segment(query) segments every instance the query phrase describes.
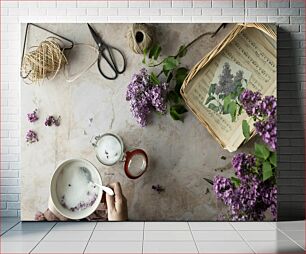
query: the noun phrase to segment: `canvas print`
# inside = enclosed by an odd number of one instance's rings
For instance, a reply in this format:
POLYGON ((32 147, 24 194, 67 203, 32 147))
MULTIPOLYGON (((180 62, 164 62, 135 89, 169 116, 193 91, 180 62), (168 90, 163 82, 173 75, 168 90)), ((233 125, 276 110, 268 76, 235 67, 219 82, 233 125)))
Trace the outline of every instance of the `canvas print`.
POLYGON ((268 221, 277 220, 277 163, 276 30, 274 25, 260 24, 167 24, 136 24, 101 23, 89 24, 49 23, 35 24, 21 24, 21 135, 23 139, 21 143, 21 220, 28 221, 219 221, 268 221))

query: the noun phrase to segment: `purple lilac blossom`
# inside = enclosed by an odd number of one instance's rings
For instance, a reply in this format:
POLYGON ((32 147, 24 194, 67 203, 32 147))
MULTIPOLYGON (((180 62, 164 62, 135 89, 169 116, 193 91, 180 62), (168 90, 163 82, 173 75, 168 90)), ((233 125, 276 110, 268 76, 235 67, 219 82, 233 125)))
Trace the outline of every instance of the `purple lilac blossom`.
POLYGON ((273 96, 265 96, 262 100, 260 104, 260 111, 261 115, 272 116, 276 116, 277 105, 276 98, 273 96))
POLYGON ((249 116, 253 116, 258 114, 259 110, 259 104, 261 100, 261 93, 257 92, 254 92, 250 90, 244 90, 241 94, 239 98, 240 101, 244 109, 249 116))
POLYGON ((240 153, 239 153, 235 155, 232 160, 232 164, 235 169, 235 173, 238 177, 242 177, 250 173, 250 169, 255 165, 256 160, 254 156, 250 154, 240 153))
POLYGON ((277 146, 277 129, 276 125, 277 103, 275 96, 265 96, 263 99, 262 96, 259 92, 253 92, 249 90, 244 90, 240 96, 240 101, 244 109, 249 116, 255 117, 256 121, 254 125, 256 131, 265 143, 273 150, 275 150, 277 146))
POLYGON ((39 118, 37 114, 38 110, 36 108, 32 113, 28 113, 27 115, 28 121, 33 122, 37 121, 39 118))
POLYGON ((26 142, 29 143, 34 143, 39 141, 37 133, 32 130, 28 130, 27 134, 26 132, 26 136, 25 139, 26 137, 26 142))
POLYGON ((256 131, 262 139, 272 150, 276 150, 277 144, 277 134, 276 119, 272 116, 267 119, 268 120, 258 121, 254 123, 254 124, 256 131))
POLYGON ((45 121, 45 126, 50 126, 54 125, 58 127, 59 125, 60 127, 60 121, 61 117, 60 116, 57 118, 56 118, 53 116, 48 116, 45 121))
POLYGON ((215 176, 213 183, 213 188, 216 195, 218 199, 222 200, 224 204, 228 206, 230 219, 234 221, 247 221, 251 220, 256 221, 262 221, 265 217, 265 211, 270 208, 272 215, 275 220, 277 216, 276 196, 277 196, 276 186, 271 186, 271 183, 260 180, 258 176, 251 174, 241 177, 239 177, 240 183, 238 187, 236 187, 231 183, 230 179, 220 176, 215 176))
POLYGON ((155 85, 150 82, 150 78, 147 71, 144 67, 139 73, 134 74, 131 81, 128 85, 126 95, 126 100, 130 102, 130 110, 132 113, 132 115, 136 120, 142 127, 146 126, 148 122, 148 117, 152 110, 155 110, 162 113, 166 113, 167 108, 166 97, 168 85, 167 83, 162 83, 158 85, 155 85))

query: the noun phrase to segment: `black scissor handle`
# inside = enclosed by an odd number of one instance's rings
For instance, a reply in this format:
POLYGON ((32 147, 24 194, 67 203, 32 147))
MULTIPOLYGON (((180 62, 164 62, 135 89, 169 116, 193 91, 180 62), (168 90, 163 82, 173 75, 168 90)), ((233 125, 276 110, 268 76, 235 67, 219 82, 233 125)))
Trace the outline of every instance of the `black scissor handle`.
POLYGON ((118 74, 122 74, 125 71, 126 67, 126 60, 122 52, 118 49, 114 47, 110 46, 104 44, 104 46, 103 48, 100 52, 98 57, 98 61, 97 63, 99 71, 102 76, 107 79, 112 80, 116 79, 118 76, 118 74), (102 58, 105 59, 105 60, 114 73, 114 76, 111 77, 105 74, 102 69, 101 66, 101 62, 102 58), (116 62, 116 60, 114 56, 112 51, 117 51, 121 56, 123 61, 123 65, 121 71, 119 68, 116 62), (107 51, 108 55, 104 53, 107 51))

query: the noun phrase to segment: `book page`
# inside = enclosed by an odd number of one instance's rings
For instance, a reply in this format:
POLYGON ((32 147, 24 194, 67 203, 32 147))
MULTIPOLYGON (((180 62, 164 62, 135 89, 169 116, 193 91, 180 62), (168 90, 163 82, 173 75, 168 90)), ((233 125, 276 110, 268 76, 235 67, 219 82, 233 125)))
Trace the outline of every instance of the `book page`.
MULTIPOLYGON (((259 91, 264 95, 276 95, 276 41, 261 31, 255 28, 246 28, 231 42, 210 62, 198 72, 185 89, 185 98, 189 107, 194 111, 201 121, 205 122, 209 130, 219 141, 223 147, 230 151, 235 151, 244 140, 241 124, 243 119, 248 118, 245 112, 233 123, 229 114, 216 113, 217 107, 223 103, 216 95, 208 101, 208 91, 212 85, 217 86, 215 93, 221 93, 218 84, 224 82, 228 84, 233 83, 240 78, 242 87, 255 91, 259 91)), ((250 126, 254 126, 252 122, 249 122, 250 126)), ((229 90, 232 86, 227 86, 229 90)))

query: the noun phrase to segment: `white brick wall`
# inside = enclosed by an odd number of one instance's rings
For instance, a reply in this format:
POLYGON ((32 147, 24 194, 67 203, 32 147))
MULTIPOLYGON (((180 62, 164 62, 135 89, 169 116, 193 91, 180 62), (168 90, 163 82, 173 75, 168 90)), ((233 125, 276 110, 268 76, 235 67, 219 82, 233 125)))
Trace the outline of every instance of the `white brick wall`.
MULTIPOLYGON (((19 22, 118 22, 122 21, 137 22, 276 22, 280 24, 281 32, 284 36, 280 36, 279 47, 279 54, 281 58, 279 62, 279 89, 280 121, 279 125, 280 139, 280 160, 282 164, 278 167, 282 171, 279 176, 287 179, 291 176, 303 177, 304 156, 303 142, 298 142, 303 138, 302 113, 295 109, 297 105, 301 105, 300 96, 295 96, 303 92, 305 77, 305 45, 304 41, 305 27, 305 7, 304 0, 184 0, 170 0, 86 1, 11 1, 3 0, 1 4, 1 14, 2 18, 1 31, 1 136, 1 216, 19 216, 20 182, 20 158, 19 143, 23 137, 19 137, 19 57, 17 49, 20 45, 19 36, 19 22)), ((280 200, 284 201, 281 206, 290 207, 291 203, 285 202, 292 199, 286 193, 303 193, 304 186, 297 186, 295 190, 282 191, 280 200)))

